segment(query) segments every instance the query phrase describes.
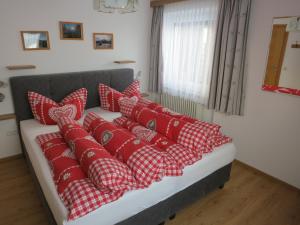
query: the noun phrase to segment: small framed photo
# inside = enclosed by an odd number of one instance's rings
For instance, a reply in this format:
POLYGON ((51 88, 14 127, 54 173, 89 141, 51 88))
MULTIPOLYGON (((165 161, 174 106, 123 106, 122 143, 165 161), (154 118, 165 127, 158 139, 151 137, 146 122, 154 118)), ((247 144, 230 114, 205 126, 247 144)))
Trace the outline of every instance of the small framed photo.
POLYGON ((48 31, 21 31, 21 36, 23 48, 25 50, 49 50, 50 48, 49 34, 48 31))
POLYGON ((64 22, 62 21, 58 24, 60 24, 60 39, 63 40, 83 40, 83 24, 78 22, 64 22))
POLYGON ((114 40, 113 33, 93 33, 94 49, 103 50, 110 50, 114 48, 114 40))

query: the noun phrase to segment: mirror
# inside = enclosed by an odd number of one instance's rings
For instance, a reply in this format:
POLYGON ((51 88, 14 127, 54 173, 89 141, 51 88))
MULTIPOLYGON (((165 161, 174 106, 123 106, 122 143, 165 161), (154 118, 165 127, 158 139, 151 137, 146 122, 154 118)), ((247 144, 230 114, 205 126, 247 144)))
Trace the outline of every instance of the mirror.
POLYGON ((273 25, 270 43, 269 48, 269 52, 264 82, 263 86, 263 90, 289 94, 300 95, 300 17, 285 17, 281 18, 273 18, 273 25))
POLYGON ((46 50, 50 49, 49 39, 49 35, 47 31, 21 31, 21 35, 23 47, 24 50, 46 50))

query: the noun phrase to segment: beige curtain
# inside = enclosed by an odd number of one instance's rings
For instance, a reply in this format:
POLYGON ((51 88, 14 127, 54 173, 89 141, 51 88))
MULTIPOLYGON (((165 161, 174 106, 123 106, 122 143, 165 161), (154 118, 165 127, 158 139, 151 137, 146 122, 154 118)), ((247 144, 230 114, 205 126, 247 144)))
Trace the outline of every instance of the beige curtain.
POLYGON ((213 109, 224 113, 238 115, 243 115, 244 110, 245 90, 246 82, 245 65, 247 38, 249 19, 250 14, 251 0, 221 0, 221 4, 218 19, 218 24, 213 63, 211 84, 210 88, 209 101, 208 105, 210 109, 213 109))
POLYGON ((163 12, 164 10, 163 5, 158 7, 154 7, 153 11, 152 24, 151 30, 150 49, 150 70, 149 75, 148 90, 151 92, 157 93, 161 93, 162 91, 162 53, 161 49, 162 37, 163 12))

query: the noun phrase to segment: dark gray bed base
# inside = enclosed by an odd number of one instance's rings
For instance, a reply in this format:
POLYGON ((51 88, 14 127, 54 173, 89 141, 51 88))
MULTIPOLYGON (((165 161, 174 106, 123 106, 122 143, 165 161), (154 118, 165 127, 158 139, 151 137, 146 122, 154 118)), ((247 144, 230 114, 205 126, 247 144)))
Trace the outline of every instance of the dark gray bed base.
MULTIPOLYGON (((27 94, 28 90, 35 91, 53 99, 58 102, 65 96, 75 90, 84 87, 88 89, 88 98, 86 108, 98 107, 100 104, 97 88, 99 83, 103 83, 117 90, 122 91, 133 81, 133 69, 118 69, 116 70, 109 70, 81 72, 46 75, 39 75, 15 77, 11 78, 10 81, 15 110, 18 129, 20 129, 20 121, 33 118, 27 98, 27 94)), ((118 223, 117 225, 156 225, 162 222, 180 210, 219 187, 221 187, 229 180, 231 168, 231 163, 213 173, 182 191, 159 203, 125 220, 118 223)), ((31 172, 40 197, 45 208, 49 219, 50 224, 56 225, 56 222, 46 200, 37 178, 31 162, 28 156, 27 151, 20 136, 23 153, 31 172)))

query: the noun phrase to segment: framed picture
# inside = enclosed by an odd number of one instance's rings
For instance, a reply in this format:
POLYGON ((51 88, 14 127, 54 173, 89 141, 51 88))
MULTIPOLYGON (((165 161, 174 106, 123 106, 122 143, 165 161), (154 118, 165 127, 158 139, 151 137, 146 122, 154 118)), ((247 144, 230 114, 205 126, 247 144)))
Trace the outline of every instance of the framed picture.
POLYGON ((58 24, 60 24, 60 39, 63 40, 83 40, 83 25, 82 23, 74 22, 62 22, 62 21, 58 24))
POLYGON ((49 50, 50 48, 49 34, 48 31, 21 31, 21 36, 23 48, 25 50, 49 50))
POLYGON ((105 50, 113 49, 114 47, 114 42, 113 33, 93 33, 94 49, 105 50))

